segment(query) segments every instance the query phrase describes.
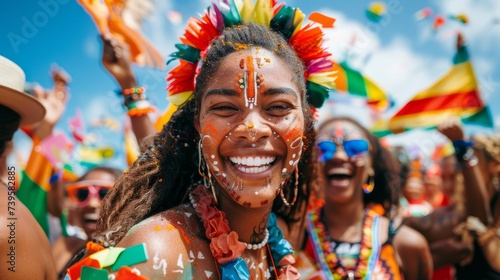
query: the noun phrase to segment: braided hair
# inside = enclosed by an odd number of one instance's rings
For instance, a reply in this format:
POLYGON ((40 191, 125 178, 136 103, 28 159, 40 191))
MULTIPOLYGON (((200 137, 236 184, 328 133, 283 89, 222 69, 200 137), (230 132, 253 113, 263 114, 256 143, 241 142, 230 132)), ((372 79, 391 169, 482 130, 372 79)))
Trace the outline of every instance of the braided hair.
MULTIPOLYGON (((304 65, 282 36, 263 26, 255 24, 227 27, 220 37, 212 42, 206 53, 196 80, 194 98, 181 105, 161 131, 151 138, 149 147, 118 180, 115 187, 107 194, 102 204, 95 238, 105 245, 115 246, 133 225, 153 215, 188 201, 186 198, 190 187, 193 183, 203 179, 198 172, 198 152, 197 147, 200 137, 194 125, 195 117, 201 108, 202 93, 223 59, 230 54, 241 49, 242 45, 251 48, 263 48, 272 52, 286 63, 296 78, 295 82, 300 90, 304 110, 305 122, 303 153, 299 166, 299 190, 297 200, 294 206, 287 208, 280 199, 275 199, 272 210, 289 224, 299 219, 304 215, 302 211, 309 195, 310 168, 308 163, 315 138, 312 116, 305 95, 304 65)), ((288 184, 284 189, 285 195, 290 201, 293 194, 294 178, 290 178, 288 184)))

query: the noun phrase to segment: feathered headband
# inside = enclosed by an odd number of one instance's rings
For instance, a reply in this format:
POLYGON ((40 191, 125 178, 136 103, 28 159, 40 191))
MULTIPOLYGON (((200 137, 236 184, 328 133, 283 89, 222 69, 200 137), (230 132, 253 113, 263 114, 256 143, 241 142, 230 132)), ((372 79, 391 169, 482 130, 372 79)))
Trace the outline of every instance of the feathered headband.
MULTIPOLYGON (((282 35, 304 63, 306 68, 306 94, 309 104, 317 108, 321 107, 328 96, 328 90, 336 87, 334 82, 336 73, 333 69, 333 63, 329 58, 330 54, 323 46, 323 32, 319 24, 309 23, 302 29, 305 14, 300 9, 288 6, 275 0, 257 0, 255 6, 251 0, 238 1, 238 5, 234 0, 218 0, 209 7, 201 19, 190 18, 184 34, 180 39, 183 44, 176 44, 177 51, 171 54, 167 64, 179 58, 180 64, 169 72, 167 79, 168 100, 174 105, 179 106, 192 98, 195 87, 195 79, 198 63, 202 55, 208 48, 212 40, 220 36, 225 28, 251 22, 265 26, 282 35)), ((329 21, 332 26, 334 20, 318 13, 314 13, 317 22, 329 21)))

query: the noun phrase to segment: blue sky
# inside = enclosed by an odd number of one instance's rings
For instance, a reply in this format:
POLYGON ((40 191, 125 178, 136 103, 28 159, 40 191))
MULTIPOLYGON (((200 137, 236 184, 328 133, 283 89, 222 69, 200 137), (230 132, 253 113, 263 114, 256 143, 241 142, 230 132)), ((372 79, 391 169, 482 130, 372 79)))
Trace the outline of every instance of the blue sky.
MULTIPOLYGON (((500 1, 492 0, 475 1, 471 0, 423 0, 419 1, 405 0, 385 0, 388 10, 387 16, 380 23, 373 23, 366 18, 365 11, 371 1, 292 0, 286 1, 288 5, 298 6, 307 14, 313 11, 320 11, 337 19, 334 29, 327 31, 329 49, 337 60, 347 59, 349 63, 372 79, 394 99, 397 108, 416 93, 430 85, 450 68, 455 44, 455 33, 459 30, 465 34, 483 98, 490 105, 498 129, 500 122, 500 53, 497 48, 500 43, 500 1), (415 21, 414 12, 429 6, 435 13, 445 16, 465 13, 471 22, 465 26, 457 22, 450 21, 436 32, 432 31, 432 20, 415 21)), ((93 133, 97 146, 113 146, 118 154, 111 164, 124 167, 121 130, 116 132, 100 127, 91 127, 92 121, 102 117, 110 117, 122 123, 125 113, 121 105, 121 100, 113 91, 118 87, 100 64, 101 45, 94 23, 75 0, 43 0, 37 1, 20 0, 16 1, 1 1, 2 21, 0 28, 0 53, 23 67, 29 82, 37 82, 45 87, 51 87, 49 72, 51 63, 56 63, 62 67, 72 76, 71 95, 67 109, 57 129, 67 131, 67 119, 75 115, 76 108, 80 108, 84 116, 88 132, 93 133)), ((144 22, 143 31, 165 58, 173 51, 173 47, 182 33, 187 19, 208 6, 209 0, 156 0, 153 14, 144 22), (167 15, 171 10, 182 13, 182 21, 178 23, 169 20, 167 15)), ((134 67, 139 83, 147 83, 149 98, 161 109, 166 108, 165 77, 169 68, 159 70, 134 67)), ((20 136, 16 136, 20 144, 15 148, 25 155, 27 142, 20 136)), ((366 114, 359 109, 355 115, 366 114)), ((348 111, 339 107, 339 112, 348 111)))

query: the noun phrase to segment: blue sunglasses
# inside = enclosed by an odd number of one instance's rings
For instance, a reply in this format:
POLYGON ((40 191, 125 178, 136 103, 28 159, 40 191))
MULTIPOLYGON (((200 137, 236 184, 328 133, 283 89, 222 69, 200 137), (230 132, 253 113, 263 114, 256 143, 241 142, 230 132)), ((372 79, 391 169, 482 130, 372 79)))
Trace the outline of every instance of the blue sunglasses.
MULTIPOLYGON (((342 145, 348 157, 350 157, 364 153, 368 151, 368 142, 363 139, 355 139, 351 140, 342 141, 342 145)), ((332 159, 334 155, 337 150, 337 145, 334 141, 326 140, 318 143, 318 147, 321 153, 320 157, 320 161, 324 162, 332 159)))

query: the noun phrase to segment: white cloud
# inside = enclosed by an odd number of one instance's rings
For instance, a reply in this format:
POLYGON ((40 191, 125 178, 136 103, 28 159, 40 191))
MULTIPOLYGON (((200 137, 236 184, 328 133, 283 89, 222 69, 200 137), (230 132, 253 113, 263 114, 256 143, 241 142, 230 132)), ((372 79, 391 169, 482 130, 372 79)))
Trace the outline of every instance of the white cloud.
POLYGON ((372 79, 396 101, 396 107, 400 105, 422 90, 428 87, 447 71, 451 65, 450 58, 438 58, 416 53, 411 48, 411 43, 404 38, 400 37, 396 37, 388 46, 374 53, 372 57, 365 67, 365 74, 372 79))
POLYGON ((335 26, 333 29, 324 29, 327 47, 335 60, 340 61, 348 59, 351 66, 358 68, 363 67, 366 60, 370 58, 371 54, 377 51, 380 45, 380 41, 376 34, 367 26, 359 23, 359 22, 348 19, 344 14, 337 11, 329 10, 321 10, 320 12, 333 17, 336 19, 335 26))
POLYGON ((468 17, 469 22, 463 31, 467 39, 474 41, 479 41, 483 42, 481 45, 484 51, 492 50, 498 48, 496 47, 500 42, 500 28, 495 28, 494 20, 498 17, 500 9, 500 1, 494 0, 484 0, 480 1, 468 0, 455 0, 453 1, 436 1, 436 5, 438 6, 438 12, 443 14, 445 16, 464 14, 468 17))
POLYGON ((172 42, 175 42, 176 33, 172 32, 174 27, 168 20, 167 15, 168 11, 172 10, 172 0, 158 0, 155 1, 153 13, 147 17, 145 22, 143 24, 143 31, 146 37, 150 39, 152 43, 162 55, 164 58, 173 50, 173 46, 172 42))
POLYGON ((336 18, 335 28, 324 30, 328 39, 327 44, 335 60, 340 61, 347 57, 349 64, 354 68, 360 71, 377 84, 396 101, 396 107, 404 102, 420 91, 429 86, 447 71, 451 65, 451 58, 438 58, 416 53, 411 47, 411 43, 403 37, 395 37, 388 45, 381 48, 380 39, 370 26, 347 18, 344 14, 330 10, 323 10, 322 12, 336 18))

